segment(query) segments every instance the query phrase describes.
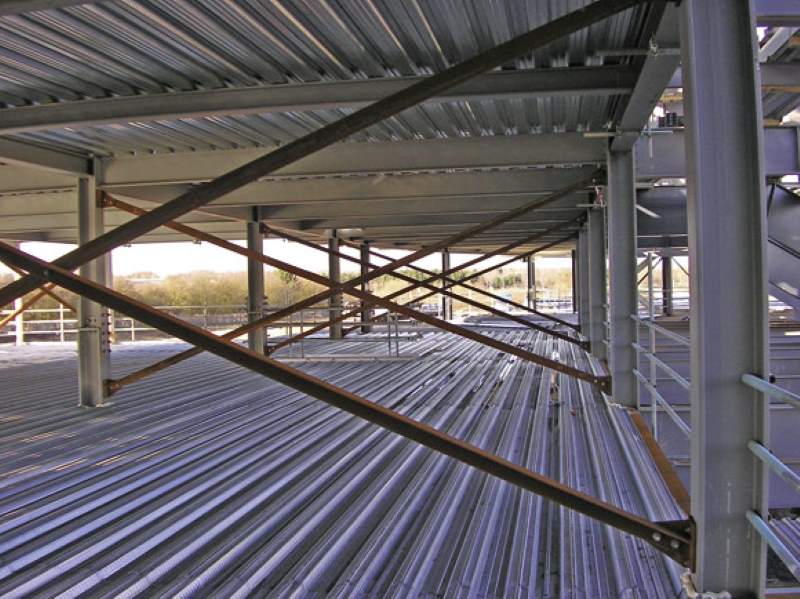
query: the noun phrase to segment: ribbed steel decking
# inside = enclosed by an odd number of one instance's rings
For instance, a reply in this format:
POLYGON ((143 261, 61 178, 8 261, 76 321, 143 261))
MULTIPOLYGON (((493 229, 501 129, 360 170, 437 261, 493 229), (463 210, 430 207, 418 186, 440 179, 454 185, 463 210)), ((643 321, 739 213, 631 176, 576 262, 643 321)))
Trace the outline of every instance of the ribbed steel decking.
MULTIPOLYGON (((5 596, 374 596, 668 598, 679 596, 678 567, 644 543, 206 354, 118 393, 111 407, 92 411, 76 408, 76 365, 73 357, 20 365, 6 359, 14 348, 2 349, 0 427, 0 592, 5 596)), ((657 521, 682 518, 626 411, 607 404, 591 387, 477 344, 439 332, 402 345, 403 352, 422 356, 412 361, 304 363, 303 369, 595 496, 657 521)), ((589 369, 584 352, 528 331, 504 329, 494 335, 589 369)), ((118 375, 176 351, 175 343, 118 346, 112 355, 118 375)), ((326 353, 387 352, 384 343, 319 342, 326 353)))

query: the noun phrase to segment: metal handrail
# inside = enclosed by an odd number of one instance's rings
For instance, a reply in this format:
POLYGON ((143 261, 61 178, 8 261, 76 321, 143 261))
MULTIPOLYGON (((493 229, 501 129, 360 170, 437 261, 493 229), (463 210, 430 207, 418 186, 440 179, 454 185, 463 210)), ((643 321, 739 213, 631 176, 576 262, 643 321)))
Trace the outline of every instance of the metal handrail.
POLYGON ((656 389, 646 377, 641 372, 635 369, 633 371, 638 380, 643 384, 663 407, 668 416, 670 417, 682 433, 688 437, 692 434, 690 428, 677 413, 674 409, 656 389))
POLYGON ((672 368, 656 356, 637 343, 630 344, 638 351, 653 361, 676 382, 687 390, 690 390, 691 386, 689 381, 678 373, 672 368))
POLYGON ((800 493, 800 476, 793 471, 767 448, 757 441, 749 441, 748 448, 772 470, 776 474, 782 479, 794 488, 796 492, 800 493))
POLYGON ((744 374, 741 378, 742 382, 756 390, 766 395, 784 402, 800 410, 800 396, 785 389, 779 386, 769 382, 756 375, 750 374, 744 374))
POLYGON ((637 315, 629 315, 633 320, 653 329, 659 333, 688 347, 690 346, 690 341, 689 339, 656 324, 647 319, 642 318, 637 315))
POLYGON ((754 528, 762 537, 777 555, 795 577, 800 578, 800 563, 786 546, 763 519, 756 512, 749 510, 746 515, 747 519, 754 528))

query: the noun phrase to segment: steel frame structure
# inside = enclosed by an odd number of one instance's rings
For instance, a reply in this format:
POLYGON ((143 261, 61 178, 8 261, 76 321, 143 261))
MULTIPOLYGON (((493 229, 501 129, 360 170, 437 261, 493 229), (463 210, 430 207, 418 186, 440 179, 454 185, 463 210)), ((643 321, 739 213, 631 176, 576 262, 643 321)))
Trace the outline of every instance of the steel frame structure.
MULTIPOLYGON (((401 280, 411 283, 411 287, 404 288, 404 293, 420 287, 427 289, 432 292, 438 292, 443 298, 456 299, 476 308, 507 319, 532 329, 537 330, 585 348, 585 344, 581 340, 507 313, 457 293, 450 290, 453 286, 461 286, 462 281, 452 279, 452 275, 462 268, 450 268, 449 261, 443 262, 443 273, 449 274, 439 274, 417 267, 413 268, 429 277, 423 280, 418 280, 395 271, 388 274, 401 280), (437 290, 433 283, 436 279, 440 279, 443 286, 437 290)), ((343 253, 319 246, 289 233, 265 225, 264 230, 282 238, 354 263, 362 264, 361 260, 343 253)), ((501 297, 473 286, 463 284, 465 288, 478 291, 481 295, 485 295, 499 301, 506 301, 501 297)), ((366 265, 367 269, 377 269, 377 266, 367 261, 366 265)), ((430 293, 415 301, 429 297, 430 293)), ((450 315, 448 319, 452 319, 452 309, 450 315)), ((516 307, 516 303, 510 303, 516 307)), ((557 319, 552 320, 562 322, 557 319)))
MULTIPOLYGON (((409 281, 412 285, 384 298, 360 291, 357 287, 362 281, 361 277, 354 279, 345 284, 329 279, 287 263, 239 246, 179 223, 170 222, 165 225, 193 238, 203 240, 251 259, 328 287, 328 291, 314 295, 228 333, 233 338, 300 310, 312 306, 322 300, 332 298, 337 291, 352 295, 367 303, 378 305, 442 329, 496 348, 506 352, 600 386, 606 390, 610 390, 610 379, 580 370, 465 328, 395 303, 391 299, 421 285, 431 289, 431 295, 450 292, 438 289, 429 283, 438 276, 422 281, 394 273, 396 277, 409 281)), ((560 333, 522 321, 532 327, 567 341, 581 345, 580 341, 560 333)), ((107 203, 137 214, 146 214, 144 211, 114 199, 106 199, 107 203)), ((357 311, 352 311, 346 315, 336 314, 322 328, 330 328, 357 311)), ((344 254, 328 249, 329 258, 338 260, 344 254)), ((387 267, 381 267, 373 270, 364 280, 374 278, 374 273, 387 267)), ((190 350, 181 354, 189 357, 194 354, 190 350)), ((161 361, 166 364, 172 359, 161 361)))
MULTIPOLYGON (((42 284, 53 283, 79 294, 85 301, 105 305, 217 355, 401 435, 640 538, 685 566, 693 566, 694 538, 692 521, 652 522, 548 479, 369 401, 135 301, 90 279, 102 279, 96 267, 87 266, 111 250, 163 224, 181 228, 174 220, 222 196, 382 120, 546 44, 638 4, 644 0, 601 0, 553 21, 475 57, 417 83, 188 192, 92 240, 82 239, 79 247, 51 263, 39 260, 6 243, 0 243, 0 259, 30 274, 0 290, 0 305, 5 305, 42 284), (81 276, 70 272, 82 266, 81 276)), ((247 256, 330 286, 324 298, 344 292, 476 340, 484 337, 357 289, 357 285, 416 261, 420 257, 442 249, 543 204, 539 200, 512 211, 375 270, 343 285, 262 255, 251 249, 244 250, 247 256)), ((608 380, 565 368, 562 364, 536 356, 534 362, 597 384, 608 380)), ((481 342, 529 359, 527 352, 486 337, 481 342)), ((90 195, 84 189, 82 206, 90 195)), ((574 188, 587 184, 582 180, 574 188)))

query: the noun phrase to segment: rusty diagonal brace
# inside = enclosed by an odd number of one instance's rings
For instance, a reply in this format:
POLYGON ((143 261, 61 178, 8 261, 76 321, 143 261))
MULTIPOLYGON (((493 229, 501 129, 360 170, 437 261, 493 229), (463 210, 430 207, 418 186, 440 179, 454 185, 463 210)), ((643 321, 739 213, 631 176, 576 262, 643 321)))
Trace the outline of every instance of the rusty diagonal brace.
MULTIPOLYGON (((575 191, 584 187, 604 174, 602 169, 597 169, 592 175, 552 193, 545 197, 516 208, 485 223, 475 225, 463 231, 376 269, 363 276, 356 277, 342 284, 333 285, 326 279, 324 284, 330 289, 309 297, 271 315, 276 320, 282 317, 325 300, 339 293, 346 292, 349 287, 354 288, 363 283, 412 263, 435 252, 476 235, 557 200, 575 191)), ((524 241, 517 241, 477 257, 457 267, 452 268, 442 274, 446 276, 454 272, 502 253, 510 247, 515 247, 524 241)), ((488 272, 499 266, 495 265, 483 272, 488 272)), ((530 236, 529 240, 542 234, 538 233, 530 236)))
MULTIPOLYGON (((290 338, 277 343, 272 347, 271 351, 274 352, 303 338, 327 328, 332 324, 343 321, 352 316, 358 315, 361 311, 361 306, 331 320, 318 324, 311 328, 301 332, 290 338)), ((569 235, 562 238, 539 247, 532 251, 532 253, 546 250, 567 240, 573 238, 574 233, 570 233, 569 235)), ((409 306, 434 295, 438 295, 438 288, 437 291, 427 293, 406 302, 403 306, 409 306)), ((386 299, 391 299, 404 294, 418 286, 414 285, 399 290, 388 295, 386 299)), ((347 333, 359 327, 359 324, 344 330, 343 333, 347 333)), ((374 321, 378 316, 374 316, 370 320, 374 321)), ((370 302, 364 303, 371 306, 370 302)))
MULTIPOLYGON (((479 333, 395 303, 385 298, 378 297, 349 286, 343 286, 343 291, 360 299, 378 304, 394 312, 400 313, 415 319, 511 354, 599 386, 608 392, 610 387, 610 379, 577 369, 479 333)), ((196 239, 204 240, 223 248, 325 286, 331 284, 328 278, 248 249, 179 223, 169 222, 166 226, 196 239)), ((107 388, 110 392, 119 385, 119 381, 110 381, 107 388)), ((144 210, 125 204, 132 211, 145 212, 144 210)), ((117 201, 120 206, 125 203, 117 201)), ((189 350, 183 354, 189 354, 189 350)))
MULTIPOLYGON (((10 314, 0 319, 0 328, 3 327, 22 313, 23 313, 42 298, 47 295, 66 307, 72 312, 77 313, 76 309, 71 303, 52 292, 54 285, 48 284, 40 287, 37 293, 23 302, 21 306, 10 314)), ((15 267, 9 267, 19 275, 25 275, 24 271, 15 267)))
POLYGON ((0 242, 0 260, 18 266, 32 275, 38 281, 51 282, 210 352, 224 359, 251 370, 349 413, 515 485, 640 538, 684 566, 691 565, 693 549, 692 521, 668 522, 653 522, 578 491, 555 480, 543 476, 357 395, 245 348, 59 267, 31 256, 8 244, 0 242))
MULTIPOLYGON (((107 381, 107 394, 112 394, 123 386, 137 381, 201 353, 199 348, 191 348, 115 380, 107 381)), ((319 293, 298 302, 291 306, 279 310, 254 321, 245 324, 225 334, 223 338, 234 339, 254 329, 280 320, 298 310, 313 306, 320 301, 328 296, 324 293, 319 293)), ((192 236, 199 241, 206 234, 192 230, 192 236)), ((233 245, 229 248, 229 242, 225 242, 224 247, 237 252, 243 248, 233 245)), ((175 223, 180 228, 182 232, 188 235, 189 227, 175 223)), ((469 262, 474 263, 482 261, 485 257, 480 256, 469 262)), ((550 246, 544 246, 536 250, 532 250, 529 254, 545 249, 550 246)), ((539 237, 543 236, 553 229, 535 235, 539 237)), ((328 327, 324 326, 319 329, 312 329, 308 334, 328 327)), ((389 299, 402 294, 401 292, 397 294, 390 294, 389 299)), ((343 320, 356 312, 345 314, 343 320)), ((476 273, 469 275, 468 279, 481 273, 476 273)), ((490 271, 497 266, 493 266, 485 271, 490 271)), ((485 258, 490 257, 490 252, 485 258)), ((141 209, 134 207, 137 211, 141 209)), ((562 239, 556 243, 561 243, 562 239)))
MULTIPOLYGON (((431 277, 421 281, 397 272, 393 272, 389 275, 412 284, 411 288, 423 287, 431 291, 435 294, 439 294, 459 300, 469 305, 507 319, 532 329, 540 331, 581 347, 588 350, 588 344, 568 335, 552 330, 514 315, 506 313, 502 311, 443 288, 436 288, 431 283, 441 277, 433 272, 431 277)), ((338 251, 332 251, 326 247, 322 247, 286 232, 271 227, 262 223, 262 231, 270 232, 291 241, 354 263, 361 264, 361 260, 338 251)), ((374 269, 378 267, 368 262, 367 267, 374 269)), ((458 281, 453 281, 457 285, 458 281)))
MULTIPOLYGON (((151 211, 93 239, 55 260, 53 264, 72 270, 166 223, 188 213, 337 142, 395 115, 480 74, 505 65, 517 58, 625 10, 641 4, 647 0, 600 0, 556 19, 475 56, 354 112, 349 115, 274 150, 211 181, 198 186, 151 211)), ((32 277, 27 276, 0 289, 0 306, 4 306, 38 286, 32 277)), ((388 267, 372 272, 376 276, 418 260, 423 252, 416 252, 388 267)), ((437 251, 453 244, 449 240, 443 245, 437 245, 430 251, 437 251)), ((663 3, 671 0, 656 0, 663 3)))
MULTIPOLYGON (((453 279, 444 275, 433 272, 415 265, 410 265, 411 269, 431 277, 436 276, 437 280, 444 280, 445 283, 456 284, 474 292, 504 303, 516 308, 536 315, 579 332, 580 328, 574 324, 558 318, 550 314, 544 313, 524 305, 518 303, 475 286, 469 285, 460 280, 453 279)), ((381 253, 369 247, 368 253, 378 258, 389 261, 394 260, 390 256, 381 253)), ((361 249, 358 244, 342 238, 339 242, 355 249, 361 249)), ((456 271, 463 270, 463 266, 457 266, 456 271)), ((522 245, 528 241, 527 237, 526 240, 519 243, 518 245, 522 245)), ((271 227, 266 227, 274 231, 276 230, 271 227)))

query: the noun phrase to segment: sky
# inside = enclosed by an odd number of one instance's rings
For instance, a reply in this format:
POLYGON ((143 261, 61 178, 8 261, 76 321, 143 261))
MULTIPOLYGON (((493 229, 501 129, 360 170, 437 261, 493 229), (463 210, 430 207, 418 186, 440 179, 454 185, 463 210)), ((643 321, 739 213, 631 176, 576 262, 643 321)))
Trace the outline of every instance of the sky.
MULTIPOLYGON (((140 244, 118 248, 113 251, 113 270, 115 275, 123 276, 141 272, 152 272, 161 277, 201 270, 220 272, 241 272, 246 270, 246 258, 206 243, 177 242, 173 243, 140 244)), ((320 273, 327 272, 327 257, 325 253, 281 240, 269 239, 264 241, 264 254, 305 269, 320 273)), ((49 262, 72 249, 74 245, 36 242, 23 242, 22 250, 49 262)), ((537 268, 569 267, 569 258, 548 258, 537 259, 537 268)), ((420 267, 430 269, 441 269, 441 256, 437 253, 415 263, 420 267)), ((452 254, 451 265, 456 266, 475 256, 467 254, 452 254)), ((341 268, 343 272, 357 272, 358 266, 342 259, 341 268)), ((395 250, 378 250, 396 259, 407 255, 407 251, 395 250)), ((350 248, 342 248, 342 252, 357 257, 357 251, 350 248)), ((485 261, 486 265, 499 263, 503 257, 485 261)), ((1 262, 0 272, 10 272, 1 262)), ((384 264, 379 260, 374 260, 374 264, 384 264)), ((237 241, 238 245, 244 245, 244 241, 237 241)), ((521 262, 517 266, 523 268, 521 262)))

